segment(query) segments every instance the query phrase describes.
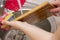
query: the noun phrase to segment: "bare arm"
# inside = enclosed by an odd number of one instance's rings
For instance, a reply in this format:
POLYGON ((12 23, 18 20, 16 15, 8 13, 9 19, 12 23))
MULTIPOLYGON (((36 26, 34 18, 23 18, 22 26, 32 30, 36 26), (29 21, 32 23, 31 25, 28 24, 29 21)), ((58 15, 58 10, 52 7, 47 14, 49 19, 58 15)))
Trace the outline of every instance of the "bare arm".
MULTIPOLYGON (((57 27, 58 27, 56 33, 55 31, 54 37, 53 35, 54 40, 60 40, 60 17, 58 18, 58 17, 54 19, 56 19, 57 27)), ((60 0, 57 0, 52 3, 52 4, 56 6, 58 6, 50 11, 51 12, 60 12, 60 0)))
POLYGON ((45 31, 33 25, 31 25, 25 22, 20 22, 17 21, 13 22, 3 22, 3 24, 7 24, 11 26, 16 29, 18 29, 22 31, 30 37, 31 37, 32 40, 50 40, 53 34, 45 31))

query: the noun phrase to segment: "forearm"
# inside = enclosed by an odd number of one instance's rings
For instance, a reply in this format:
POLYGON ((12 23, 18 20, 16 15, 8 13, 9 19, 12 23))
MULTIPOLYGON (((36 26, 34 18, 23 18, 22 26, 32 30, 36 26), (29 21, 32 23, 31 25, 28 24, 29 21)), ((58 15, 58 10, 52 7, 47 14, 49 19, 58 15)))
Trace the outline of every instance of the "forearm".
POLYGON ((45 31, 35 26, 28 24, 27 26, 23 26, 23 25, 20 26, 20 30, 21 30, 30 37, 34 40, 45 40, 48 38, 49 39, 50 38, 52 34, 45 31), (43 38, 44 38, 45 39, 43 39, 43 38))
POLYGON ((47 32, 37 27, 24 22, 20 22, 18 21, 10 22, 4 21, 1 23, 6 24, 7 24, 11 26, 16 29, 18 29, 22 31, 27 35, 33 39, 31 40, 51 40, 51 38, 53 34, 47 32))
POLYGON ((57 29, 57 30, 54 35, 57 40, 60 40, 60 24, 57 29))

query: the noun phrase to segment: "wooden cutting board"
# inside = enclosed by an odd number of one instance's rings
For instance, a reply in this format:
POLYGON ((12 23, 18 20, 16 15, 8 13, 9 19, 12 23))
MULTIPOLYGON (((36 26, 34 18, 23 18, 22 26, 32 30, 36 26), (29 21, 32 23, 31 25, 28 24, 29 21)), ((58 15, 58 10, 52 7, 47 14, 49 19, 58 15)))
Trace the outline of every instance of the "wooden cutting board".
MULTIPOLYGON (((54 6, 48 2, 45 2, 43 3, 29 11, 30 12, 25 13, 22 15, 14 19, 13 21, 20 21, 25 22, 23 21, 30 23, 30 24, 34 24, 40 21, 42 21, 47 18, 51 16, 52 16, 53 13, 50 13, 50 9, 55 8, 55 6, 54 6)), ((9 26, 5 25, 3 26, 1 27, 3 28, 7 27, 9 26)))

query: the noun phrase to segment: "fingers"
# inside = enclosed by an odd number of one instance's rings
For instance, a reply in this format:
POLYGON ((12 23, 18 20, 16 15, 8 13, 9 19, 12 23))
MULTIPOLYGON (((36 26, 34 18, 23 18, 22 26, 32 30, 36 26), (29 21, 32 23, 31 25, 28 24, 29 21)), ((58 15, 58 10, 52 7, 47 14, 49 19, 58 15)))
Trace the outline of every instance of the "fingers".
POLYGON ((20 25, 19 27, 19 22, 15 21, 16 22, 10 21, 11 22, 7 21, 2 21, 1 23, 5 25, 7 25, 11 26, 10 30, 11 28, 18 29, 19 29, 20 25))
POLYGON ((60 1, 58 0, 57 0, 52 3, 52 4, 56 6, 57 6, 57 8, 51 9, 50 12, 60 12, 60 1))
POLYGON ((19 29, 19 27, 27 26, 29 24, 25 22, 15 21, 9 21, 11 22, 7 21, 2 21, 1 23, 5 25, 9 25, 13 27, 11 28, 19 29))
POLYGON ((17 27, 18 26, 20 22, 14 21, 15 22, 11 21, 10 22, 8 21, 2 21, 1 23, 5 25, 8 25, 13 27, 17 27))
POLYGON ((10 26, 15 24, 13 22, 5 21, 0 22, 5 25, 10 25, 10 26))
POLYGON ((51 8, 50 12, 60 12, 60 7, 52 9, 51 8))
POLYGON ((52 4, 56 6, 60 6, 60 1, 57 0, 52 3, 52 4))
POLYGON ((5 25, 10 25, 7 27, 8 29, 8 27, 11 29, 13 28, 19 30, 28 26, 31 26, 29 24, 25 22, 15 21, 2 21, 1 23, 5 25), (10 26, 12 27, 10 27, 9 26, 10 26))
POLYGON ((8 21, 3 21, 0 23, 5 24, 10 24, 10 22, 8 21))

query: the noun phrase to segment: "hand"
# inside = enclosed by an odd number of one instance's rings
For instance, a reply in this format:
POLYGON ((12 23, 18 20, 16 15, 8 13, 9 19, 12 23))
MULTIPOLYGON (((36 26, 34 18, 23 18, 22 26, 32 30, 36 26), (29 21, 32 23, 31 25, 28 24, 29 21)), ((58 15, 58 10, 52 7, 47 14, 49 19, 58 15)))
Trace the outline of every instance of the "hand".
POLYGON ((55 15, 54 19, 55 18, 55 20, 58 27, 60 25, 60 17, 59 17, 60 15, 59 15, 59 12, 60 12, 60 0, 56 0, 56 1, 54 1, 52 4, 56 6, 57 7, 50 10, 50 12, 52 12, 55 13, 53 15, 55 15), (57 14, 56 14, 57 11, 57 14), (58 14, 58 15, 57 15, 58 14), (58 15, 59 15, 59 16, 58 15), (57 16, 57 17, 56 16, 57 16))
POLYGON ((8 25, 12 27, 10 28, 19 29, 20 29, 20 26, 26 26, 28 24, 26 22, 14 21, 2 21, 1 23, 4 25, 8 25))
POLYGON ((60 0, 57 0, 52 3, 52 4, 56 6, 57 6, 57 8, 51 9, 50 12, 60 12, 60 0))
POLYGON ((7 21, 2 21, 2 25, 3 24, 9 25, 16 29, 18 29, 22 31, 27 35, 33 40, 51 40, 53 35, 53 33, 48 33, 50 32, 44 31, 44 30, 37 27, 33 25, 31 25, 25 22, 16 21, 12 22, 11 20, 11 22, 7 21))

